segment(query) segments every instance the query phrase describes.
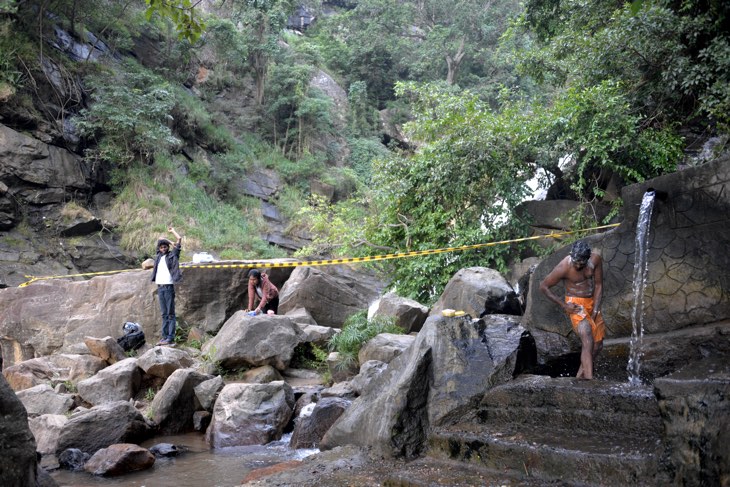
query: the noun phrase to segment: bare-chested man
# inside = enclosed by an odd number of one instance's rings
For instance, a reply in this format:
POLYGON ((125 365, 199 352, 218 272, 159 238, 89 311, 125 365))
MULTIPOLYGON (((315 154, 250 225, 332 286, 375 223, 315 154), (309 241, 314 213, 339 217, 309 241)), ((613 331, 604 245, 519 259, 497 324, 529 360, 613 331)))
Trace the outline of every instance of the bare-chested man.
POLYGON ((602 348, 605 334, 605 324, 600 309, 602 298, 603 278, 602 259, 600 255, 592 252, 590 246, 581 240, 573 244, 570 254, 559 263, 555 267, 540 284, 540 291, 552 301, 562 307, 571 320, 573 328, 580 338, 582 343, 581 358, 581 364, 577 374, 577 378, 584 379, 593 379, 593 365, 595 358, 602 348), (564 302, 549 289, 556 285, 562 280, 564 284, 566 294, 564 302))

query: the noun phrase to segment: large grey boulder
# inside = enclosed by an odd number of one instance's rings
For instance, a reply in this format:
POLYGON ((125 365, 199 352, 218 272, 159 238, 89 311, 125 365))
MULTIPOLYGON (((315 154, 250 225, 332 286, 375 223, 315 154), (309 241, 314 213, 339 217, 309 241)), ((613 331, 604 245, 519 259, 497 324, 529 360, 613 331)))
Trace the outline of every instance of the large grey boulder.
POLYGON ((75 384, 82 380, 92 377, 108 365, 108 363, 100 358, 92 355, 82 355, 60 354, 53 357, 68 357, 71 362, 68 375, 68 379, 71 383, 75 384))
POLYGON ((370 309, 373 317, 380 316, 391 317, 395 319, 395 324, 403 329, 405 333, 421 331, 420 330, 429 313, 429 308, 423 305, 414 300, 398 296, 394 293, 387 293, 370 309))
POLYGON ((226 385, 220 393, 215 404, 212 421, 206 432, 206 441, 214 448, 249 445, 262 445, 281 438, 282 432, 291 418, 295 400, 292 388, 282 380, 263 384, 246 384, 236 383, 226 385))
POLYGON ((110 364, 113 364, 126 358, 124 350, 113 337, 107 336, 103 338, 99 338, 87 336, 88 337, 84 337, 84 343, 91 354, 105 361, 110 364))
POLYGON ((78 393, 85 401, 93 405, 128 400, 136 395, 141 385, 142 373, 137 364, 137 358, 127 358, 104 369, 91 378, 80 381, 77 385, 78 393))
POLYGON ((0 180, 8 181, 13 180, 17 182, 17 186, 27 190, 20 194, 30 201, 45 204, 64 201, 64 195, 74 191, 91 189, 93 182, 90 178, 95 165, 65 149, 44 143, 39 140, 20 133, 0 123, 0 159, 4 160, 0 168, 0 180), (46 188, 42 201, 38 201, 40 187, 46 188))
POLYGON ((351 401, 343 398, 331 397, 325 397, 316 403, 310 415, 304 416, 300 416, 297 420, 290 442, 290 447, 295 449, 304 448, 318 448, 321 439, 327 431, 344 412, 350 405, 351 401))
POLYGON ((278 315, 262 315, 251 317, 240 310, 227 321, 216 336, 204 344, 202 350, 203 354, 208 354, 226 368, 234 368, 246 365, 260 366, 265 365, 270 365, 282 371, 287 368, 293 356, 294 350, 301 340, 299 328, 287 317, 278 315))
POLYGON ((376 300, 385 285, 372 274, 361 270, 356 270, 344 265, 323 268, 307 267, 297 267, 280 292, 279 312, 284 314, 298 308, 305 308, 314 319, 318 325, 336 328, 341 328, 345 320, 350 316, 360 311, 366 310, 372 302, 376 300))
POLYGON ((207 411, 212 411, 216 399, 220 391, 225 386, 223 378, 220 375, 202 382, 196 386, 195 385, 194 391, 196 398, 201 407, 207 411))
POLYGON ((74 414, 62 428, 59 438, 56 453, 60 454, 66 449, 75 448, 91 455, 98 450, 116 443, 138 443, 146 439, 151 435, 151 431, 144 418, 129 401, 118 401, 111 403, 106 403, 88 410, 74 414))
MULTIPOLYGON (((248 268, 235 266, 236 261, 230 261, 231 268, 209 268, 199 267, 183 268, 183 282, 176 287, 176 296, 179 315, 187 322, 194 323, 206 332, 212 334, 217 333, 229 317, 239 310, 246 309, 248 302, 247 281, 248 268)), ((280 288, 291 273, 291 268, 284 268, 268 269, 263 267, 259 269, 268 274, 273 284, 280 288)), ((159 314, 157 320, 153 323, 160 323, 159 314)))
POLYGON ((438 301, 434 305, 431 310, 431 315, 439 314, 445 309, 453 309, 459 311, 463 311, 468 315, 477 318, 490 314, 510 314, 519 315, 522 311, 518 297, 509 283, 497 270, 481 267, 460 269, 449 281, 438 301))
POLYGON ((326 350, 329 339, 341 331, 335 328, 313 325, 303 325, 299 323, 296 323, 301 332, 302 340, 303 343, 310 343, 326 350))
POLYGON ((366 394, 359 397, 325 435, 320 444, 320 450, 348 444, 371 448, 375 454, 391 457, 414 457, 424 452, 430 428, 452 423, 478 405, 484 393, 492 387, 511 379, 520 368, 517 359, 521 341, 529 335, 520 324, 518 317, 503 315, 489 315, 480 321, 467 317, 446 318, 439 316, 430 316, 413 345, 405 352, 391 361, 385 372, 376 379, 366 394))
POLYGON ((135 444, 116 444, 99 450, 91 456, 84 466, 84 470, 94 475, 107 476, 116 476, 147 469, 154 465, 156 458, 150 451, 135 444))
POLYGON ((195 393, 195 388, 201 384, 215 377, 199 373, 191 369, 177 369, 166 381, 162 388, 158 391, 149 407, 153 421, 158 424, 161 432, 165 434, 178 434, 193 431, 193 413, 202 408, 195 393))
POLYGON ((4 364, 3 375, 11 388, 15 391, 19 391, 43 384, 51 384, 53 380, 57 380, 63 377, 62 372, 48 357, 40 357, 36 359, 25 360, 14 365, 4 364))
POLYGON ((157 346, 140 355, 137 360, 137 364, 146 374, 164 379, 170 377, 176 370, 193 366, 193 360, 189 353, 183 350, 179 349, 161 346, 157 346))
POLYGON ((389 333, 381 333, 364 343, 358 354, 358 363, 363 364, 372 360, 388 363, 409 348, 417 338, 415 336, 389 333))
POLYGON ((29 419, 29 426, 37 444, 37 451, 42 454, 52 454, 56 452, 60 433, 64 425, 69 421, 65 414, 45 414, 43 415, 29 419))
POLYGON ((387 363, 376 360, 369 360, 362 363, 358 374, 350 380, 350 385, 357 395, 363 395, 368 394, 373 384, 378 377, 384 373, 388 366, 387 363))
POLYGON ((29 416, 38 416, 48 414, 62 415, 68 412, 74 404, 73 396, 70 394, 62 394, 56 393, 48 384, 41 384, 37 386, 17 392, 17 395, 23 404, 29 416))
POLYGON ((22 404, 4 378, 0 377, 0 426, 0 475, 0 485, 7 486, 36 486, 37 472, 36 443, 29 427, 27 413, 22 404))

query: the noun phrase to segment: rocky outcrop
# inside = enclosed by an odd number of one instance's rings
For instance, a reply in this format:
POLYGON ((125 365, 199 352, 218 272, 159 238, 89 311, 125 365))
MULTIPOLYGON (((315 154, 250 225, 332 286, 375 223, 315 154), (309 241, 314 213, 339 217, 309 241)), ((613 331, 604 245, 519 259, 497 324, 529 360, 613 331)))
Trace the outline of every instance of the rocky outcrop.
POLYGON ((405 333, 419 332, 428 315, 429 311, 427 307, 414 300, 398 296, 394 293, 388 293, 381 297, 377 302, 370 310, 373 317, 380 316, 391 317, 395 319, 395 324, 403 329, 405 333))
POLYGON ((75 448, 91 455, 101 448, 105 448, 116 443, 138 443, 151 436, 151 431, 144 418, 128 401, 118 401, 100 405, 88 410, 79 412, 71 416, 68 422, 62 427, 56 451, 57 455, 70 448, 75 448))
POLYGON ((146 374, 164 379, 166 379, 179 369, 193 366, 193 360, 186 351, 167 347, 155 347, 140 356, 137 360, 137 364, 146 374))
POLYGON ((15 486, 20 487, 36 485, 37 472, 36 443, 28 424, 28 419, 26 411, 22 404, 3 377, 0 378, 0 424, 0 484, 4 486, 15 486))
POLYGON ((504 277, 496 270, 480 267, 460 269, 450 280, 446 286, 441 296, 431 309, 431 315, 439 314, 445 309, 460 310, 473 317, 480 317, 490 314, 512 314, 517 315, 521 314, 521 306, 517 295, 504 277))
POLYGON ((655 381, 655 389, 664 426, 666 453, 668 460, 668 469, 672 484, 689 486, 726 485, 730 483, 730 407, 730 361, 714 358, 689 364, 678 371, 655 381))
POLYGON ((216 402, 211 423, 206 433, 206 441, 214 448, 234 446, 265 444, 280 438, 284 428, 291 418, 292 412, 295 403, 293 389, 283 381, 264 384, 230 384, 224 387, 216 402))
POLYGON ((79 382, 77 386, 80 397, 85 401, 93 405, 122 401, 126 401, 134 397, 141 385, 142 372, 137 363, 137 359, 130 357, 104 369, 94 376, 79 382))
POLYGON ((358 354, 358 363, 363 364, 372 360, 388 363, 406 350, 414 343, 415 337, 411 335, 406 335, 386 333, 382 333, 377 335, 363 344, 358 354))
POLYGON ((45 414, 29 420, 29 426, 37 444, 37 451, 42 454, 52 454, 56 452, 58 441, 62 428, 69 421, 65 414, 45 414))
POLYGON ((52 415, 61 415, 65 414, 72 408, 74 401, 71 394, 57 394, 49 385, 42 384, 17 392, 17 395, 23 404, 29 416, 52 415))
POLYGON ((209 380, 213 379, 213 376, 199 373, 191 369, 178 369, 166 380, 162 389, 158 391, 149 407, 153 421, 159 425, 160 431, 166 434, 178 434, 193 431, 193 413, 201 408, 196 396, 195 388, 209 380))
POLYGON ((372 448, 375 453, 390 457, 413 457, 423 453, 430 428, 456 420, 476 405, 485 392, 494 385, 510 380, 518 370, 517 355, 525 330, 519 323, 518 318, 504 315, 490 315, 481 320, 473 320, 469 317, 447 318, 433 315, 427 320, 416 341, 407 351, 394 359, 383 374, 379 376, 366 395, 360 396, 325 435, 320 445, 321 450, 349 444, 372 448))
POLYGON ((97 451, 86 463, 84 469, 88 472, 94 475, 111 476, 120 475, 135 471, 144 470, 153 466, 155 462, 155 457, 151 452, 146 449, 134 444, 115 444, 97 451))
MULTIPOLYGON (((141 324, 149 343, 154 343, 160 336, 161 320, 155 285, 150 282, 150 271, 123 272, 112 276, 99 276, 86 281, 50 280, 39 281, 25 287, 0 289, 0 343, 5 368, 32 358, 62 352, 89 353, 88 347, 79 344, 87 337, 116 337, 121 335, 121 325, 128 320, 141 324)), ((225 321, 237 310, 243 309, 247 303, 246 268, 217 269, 192 268, 183 270, 184 280, 177 287, 176 311, 179 321, 195 323, 209 333, 216 333, 225 321)), ((269 272, 272 282, 281 287, 291 273, 291 269, 276 269, 269 272)))
POLYGON ((229 319, 217 335, 206 343, 202 348, 203 354, 208 354, 225 368, 234 368, 246 365, 260 366, 265 365, 271 365, 279 370, 283 370, 287 368, 293 356, 294 350, 300 342, 300 334, 299 329, 287 316, 271 315, 248 316, 245 312, 239 311, 229 319))
POLYGON ((371 302, 377 299, 384 286, 375 276, 360 269, 354 270, 344 265, 340 266, 327 266, 322 268, 312 267, 297 267, 281 291, 280 296, 279 312, 284 314, 298 308, 306 309, 318 325, 336 328, 341 328, 345 320, 350 316, 360 311, 366 310, 371 302))
POLYGON ((321 439, 326 432, 351 404, 351 401, 342 398, 326 397, 317 402, 309 415, 303 415, 298 418, 290 441, 290 448, 318 448, 321 439))

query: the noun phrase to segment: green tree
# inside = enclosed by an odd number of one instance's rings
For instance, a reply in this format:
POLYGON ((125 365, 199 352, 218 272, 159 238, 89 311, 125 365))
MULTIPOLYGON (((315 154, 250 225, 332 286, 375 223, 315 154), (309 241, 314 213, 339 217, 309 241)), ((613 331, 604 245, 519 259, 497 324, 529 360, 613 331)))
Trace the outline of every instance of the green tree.
MULTIPOLYGON (((522 152, 523 124, 525 117, 512 107, 501 113, 493 112, 486 103, 468 92, 461 92, 447 85, 406 83, 397 85, 398 93, 409 98, 414 108, 415 119, 405 127, 421 147, 412 157, 395 156, 375 161, 374 168, 372 198, 373 211, 366 233, 368 240, 398 251, 419 250, 475 244, 520 234, 520 221, 511 217, 511 212, 526 194, 525 180, 531 177, 534 169, 524 161, 528 158, 522 152)), ((429 302, 438 295, 447 281, 459 268, 482 264, 504 269, 508 256, 516 250, 503 245, 480 251, 471 251, 399 260, 393 264, 393 278, 399 291, 423 302, 429 302)))
POLYGON ((138 66, 132 60, 124 63, 124 69, 117 72, 101 72, 86 79, 92 90, 90 107, 82 110, 77 124, 80 134, 97 144, 87 151, 87 156, 111 164, 115 167, 128 165, 137 160, 152 162, 156 153, 165 152, 178 145, 179 141, 172 133, 168 125, 168 117, 175 103, 173 90, 167 82, 138 66))
POLYGON ((249 47, 249 64, 253 70, 256 86, 255 101, 259 106, 263 104, 268 71, 270 61, 274 55, 280 48, 279 44, 281 32, 286 25, 286 21, 294 6, 292 0, 239 0, 235 4, 236 8, 233 15, 234 20, 241 23, 242 31, 247 38, 247 43, 249 47))
POLYGON ((591 87, 606 81, 619 82, 634 113, 641 117, 641 126, 662 129, 675 122, 692 123, 697 116, 714 118, 727 131, 730 96, 730 46, 728 35, 730 28, 730 3, 717 1, 697 2, 686 0, 661 0, 634 2, 591 0, 529 0, 520 24, 537 39, 532 48, 519 53, 521 71, 556 86, 591 87))

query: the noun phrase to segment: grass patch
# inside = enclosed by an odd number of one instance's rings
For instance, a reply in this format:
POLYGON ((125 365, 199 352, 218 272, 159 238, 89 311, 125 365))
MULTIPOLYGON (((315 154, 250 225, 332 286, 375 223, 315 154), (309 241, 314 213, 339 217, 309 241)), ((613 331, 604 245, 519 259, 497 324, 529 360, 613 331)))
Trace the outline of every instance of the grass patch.
POLYGON ((184 250, 205 249, 228 259, 273 258, 285 256, 284 251, 271 246, 259 236, 262 232, 265 224, 258 208, 248 202, 243 203, 239 199, 239 206, 219 201, 184 175, 170 158, 158 158, 153 166, 137 165, 126 172, 127 183, 117 197, 112 211, 115 219, 119 222, 122 239, 121 244, 125 249, 143 252, 152 250, 158 237, 168 234, 167 227, 172 224, 184 238, 183 245, 184 250))
POLYGON ((340 333, 332 337, 328 342, 329 350, 339 352, 341 360, 340 364, 343 368, 358 364, 358 354, 362 346, 372 338, 379 334, 384 333, 404 334, 404 330, 395 324, 395 318, 378 316, 368 320, 367 315, 367 311, 361 311, 351 316, 346 320, 340 333))

